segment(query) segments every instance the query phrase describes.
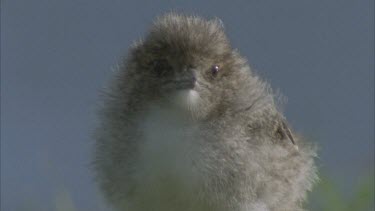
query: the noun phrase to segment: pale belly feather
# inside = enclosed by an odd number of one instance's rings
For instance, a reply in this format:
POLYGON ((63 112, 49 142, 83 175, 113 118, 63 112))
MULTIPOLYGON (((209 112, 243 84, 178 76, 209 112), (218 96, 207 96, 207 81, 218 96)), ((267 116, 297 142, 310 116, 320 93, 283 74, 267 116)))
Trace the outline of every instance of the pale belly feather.
POLYGON ((139 125, 139 127, 142 132, 142 139, 140 144, 139 155, 136 166, 136 172, 134 176, 137 182, 137 189, 132 200, 135 207, 128 210, 150 211, 148 210, 179 211, 189 210, 193 211, 209 211, 210 209, 205 201, 205 197, 202 191, 203 176, 199 172, 196 160, 199 161, 199 136, 197 126, 186 121, 166 110, 155 109, 151 111, 139 125))

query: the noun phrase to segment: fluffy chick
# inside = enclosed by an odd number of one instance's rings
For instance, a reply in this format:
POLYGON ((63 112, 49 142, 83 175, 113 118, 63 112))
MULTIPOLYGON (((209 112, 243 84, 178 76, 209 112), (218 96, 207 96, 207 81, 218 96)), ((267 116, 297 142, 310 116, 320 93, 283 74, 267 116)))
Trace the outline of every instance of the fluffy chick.
POLYGON ((97 144, 94 163, 98 182, 106 197, 113 205, 116 210, 137 211, 282 211, 303 210, 302 204, 317 177, 314 162, 315 150, 292 133, 276 104, 269 86, 252 72, 247 62, 236 50, 232 49, 219 19, 205 20, 201 18, 170 13, 156 19, 144 40, 133 45, 128 55, 105 94, 105 99, 101 112, 101 122, 96 134, 97 144))

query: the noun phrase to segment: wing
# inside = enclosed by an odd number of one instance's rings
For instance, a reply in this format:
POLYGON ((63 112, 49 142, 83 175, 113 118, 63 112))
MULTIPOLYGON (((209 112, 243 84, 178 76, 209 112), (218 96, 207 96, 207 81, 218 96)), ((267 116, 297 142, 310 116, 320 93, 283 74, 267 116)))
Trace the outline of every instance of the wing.
POLYGON ((276 130, 275 132, 275 136, 281 140, 288 139, 292 142, 293 145, 296 145, 296 143, 293 135, 287 124, 285 119, 280 119, 277 124, 276 130))

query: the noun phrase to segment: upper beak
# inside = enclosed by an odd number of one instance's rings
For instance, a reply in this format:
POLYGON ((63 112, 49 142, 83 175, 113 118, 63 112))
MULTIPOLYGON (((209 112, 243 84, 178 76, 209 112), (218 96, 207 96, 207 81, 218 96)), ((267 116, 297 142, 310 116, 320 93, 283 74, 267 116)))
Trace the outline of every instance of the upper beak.
POLYGON ((176 81, 177 87, 180 89, 193 89, 196 85, 197 80, 193 70, 187 70, 184 75, 176 81))
POLYGON ((194 78, 190 78, 192 79, 184 80, 180 80, 176 81, 178 89, 192 89, 194 88, 196 84, 196 79, 194 78))

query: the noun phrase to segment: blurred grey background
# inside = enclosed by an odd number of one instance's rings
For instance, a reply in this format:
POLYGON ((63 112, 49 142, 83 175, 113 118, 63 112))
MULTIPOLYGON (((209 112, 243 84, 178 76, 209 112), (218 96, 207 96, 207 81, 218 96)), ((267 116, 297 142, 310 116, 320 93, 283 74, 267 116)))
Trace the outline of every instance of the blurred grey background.
POLYGON ((189 1, 155 0, 151 1, 101 0, 82 1, 64 0, 1 0, 1 211, 36 210, 65 210, 94 211, 107 210, 95 185, 90 168, 90 159, 93 143, 91 135, 97 121, 95 113, 99 89, 107 84, 112 74, 111 69, 126 52, 129 45, 144 34, 155 16, 171 10, 181 11, 206 17, 218 17, 222 19, 234 47, 247 57, 253 69, 289 99, 285 107, 287 118, 295 130, 304 134, 312 141, 317 142, 320 148, 318 164, 324 177, 330 177, 347 198, 353 193, 356 186, 363 178, 374 175, 374 5, 372 0, 344 0, 314 1, 310 0, 258 1, 189 1))

